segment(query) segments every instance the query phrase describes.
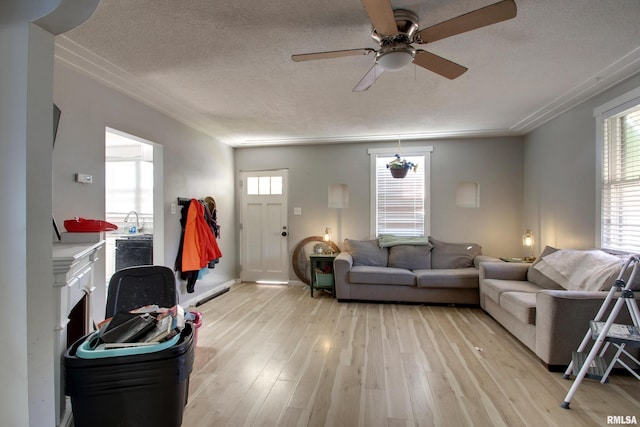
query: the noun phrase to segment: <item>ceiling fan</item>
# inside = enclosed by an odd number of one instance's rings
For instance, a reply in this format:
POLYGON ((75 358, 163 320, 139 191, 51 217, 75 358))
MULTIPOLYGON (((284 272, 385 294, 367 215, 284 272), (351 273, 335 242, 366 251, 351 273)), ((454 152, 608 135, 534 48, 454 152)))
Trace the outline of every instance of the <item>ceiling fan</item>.
POLYGON ((375 54, 375 63, 354 88, 354 92, 366 91, 384 71, 394 71, 402 69, 412 63, 449 79, 454 79, 466 72, 467 68, 427 51, 412 47, 413 43, 426 44, 479 28, 514 18, 518 10, 514 0, 504 0, 423 29, 419 30, 418 19, 414 12, 402 9, 393 10, 389 0, 361 0, 373 25, 371 37, 381 46, 379 50, 368 48, 342 50, 292 55, 292 60, 297 62, 350 56, 375 54))

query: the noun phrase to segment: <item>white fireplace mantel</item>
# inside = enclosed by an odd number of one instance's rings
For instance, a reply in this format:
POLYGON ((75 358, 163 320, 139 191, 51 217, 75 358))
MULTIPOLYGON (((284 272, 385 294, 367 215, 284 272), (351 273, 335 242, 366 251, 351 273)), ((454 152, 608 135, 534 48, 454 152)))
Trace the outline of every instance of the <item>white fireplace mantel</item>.
POLYGON ((90 332, 93 306, 100 303, 91 297, 95 288, 93 279, 95 263, 98 259, 99 250, 104 246, 104 240, 96 243, 82 244, 53 243, 53 284, 56 296, 56 315, 54 329, 54 353, 58 359, 54 366, 56 414, 56 426, 67 426, 70 422, 70 409, 64 396, 63 377, 63 354, 71 343, 67 343, 67 326, 69 322, 69 314, 72 308, 86 296, 85 330, 90 332))

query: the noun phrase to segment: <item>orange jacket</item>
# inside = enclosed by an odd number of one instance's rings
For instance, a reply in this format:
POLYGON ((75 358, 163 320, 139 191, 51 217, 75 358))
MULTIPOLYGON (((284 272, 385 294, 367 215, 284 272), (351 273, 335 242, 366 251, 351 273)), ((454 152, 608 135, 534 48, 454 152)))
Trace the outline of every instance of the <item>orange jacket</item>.
POLYGON ((182 271, 197 271, 207 266, 210 261, 223 257, 212 231, 206 222, 204 215, 204 209, 200 202, 195 199, 191 199, 187 215, 187 218, 184 230, 184 238, 182 252, 182 271))

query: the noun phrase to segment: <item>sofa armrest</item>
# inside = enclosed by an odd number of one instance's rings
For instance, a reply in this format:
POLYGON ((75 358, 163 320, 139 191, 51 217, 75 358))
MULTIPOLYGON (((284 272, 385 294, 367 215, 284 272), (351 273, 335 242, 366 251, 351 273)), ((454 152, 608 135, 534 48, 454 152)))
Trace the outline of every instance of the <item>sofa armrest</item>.
POLYGON ((475 255, 473 262, 474 262, 474 266, 477 270, 478 269, 480 268, 480 264, 484 262, 500 262, 500 259, 498 258, 486 255, 477 255, 476 257, 475 255))
POLYGON ((351 270, 353 263, 353 259, 352 255, 348 252, 340 252, 336 257, 334 260, 334 266, 336 265, 341 266, 347 269, 347 270, 351 270))
POLYGON ((499 261, 495 262, 481 262, 479 269, 480 271, 479 276, 480 280, 487 279, 516 280, 520 280, 524 281, 527 280, 527 274, 530 264, 526 263, 512 263, 499 261))
POLYGON ((549 290, 544 290, 537 293, 536 300, 536 354, 550 365, 567 365, 571 360, 571 354, 578 348, 588 329, 590 320, 593 320, 607 295, 606 291, 591 292, 583 291, 549 290))
POLYGON ((334 276, 336 296, 339 299, 349 299, 350 293, 349 273, 353 264, 353 258, 349 252, 341 252, 336 257, 333 264, 334 270, 334 276))

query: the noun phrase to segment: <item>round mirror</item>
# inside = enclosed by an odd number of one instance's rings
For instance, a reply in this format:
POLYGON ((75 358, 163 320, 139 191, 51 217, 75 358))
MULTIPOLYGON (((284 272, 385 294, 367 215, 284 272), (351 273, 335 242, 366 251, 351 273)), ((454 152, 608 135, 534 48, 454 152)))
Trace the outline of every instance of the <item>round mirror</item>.
POLYGON ((310 254, 316 253, 317 248, 324 248, 328 245, 334 253, 338 253, 341 251, 333 241, 325 242, 322 236, 311 236, 300 241, 294 250, 292 257, 292 266, 297 277, 303 282, 308 285, 310 284, 309 257, 310 254))

